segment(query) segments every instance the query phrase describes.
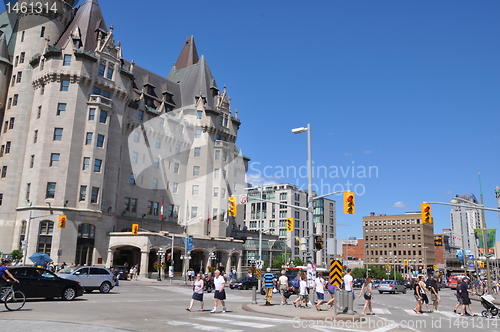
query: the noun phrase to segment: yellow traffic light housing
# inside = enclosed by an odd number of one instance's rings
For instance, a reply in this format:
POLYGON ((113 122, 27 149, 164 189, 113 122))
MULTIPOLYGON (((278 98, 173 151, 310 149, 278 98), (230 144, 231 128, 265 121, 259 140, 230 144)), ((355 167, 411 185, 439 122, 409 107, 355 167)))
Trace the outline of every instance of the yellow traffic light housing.
POLYGON ((138 235, 139 228, 139 224, 132 224, 132 235, 138 235))
POLYGON ((432 217, 431 208, 429 203, 422 203, 421 206, 421 215, 422 223, 432 223, 432 217))
POLYGON ((237 197, 235 196, 230 196, 228 199, 228 217, 236 217, 237 215, 237 197))
POLYGON ((287 223, 286 228, 287 231, 294 231, 294 218, 292 217, 286 219, 287 223))
POLYGON ((344 214, 354 214, 355 212, 355 194, 352 192, 344 192, 344 214))
POLYGON ((58 228, 65 228, 66 224, 66 215, 59 215, 58 220, 58 228))

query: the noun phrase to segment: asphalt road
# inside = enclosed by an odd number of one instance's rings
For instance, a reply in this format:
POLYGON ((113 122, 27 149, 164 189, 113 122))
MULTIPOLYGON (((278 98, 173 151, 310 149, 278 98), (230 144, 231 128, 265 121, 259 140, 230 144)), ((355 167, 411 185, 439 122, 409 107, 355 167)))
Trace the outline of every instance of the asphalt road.
MULTIPOLYGON (((406 294, 375 294, 373 305, 376 315, 366 317, 366 321, 359 323, 336 323, 331 320, 300 320, 295 316, 298 310, 315 310, 313 309, 296 309, 291 306, 266 307, 267 314, 243 311, 242 306, 251 302, 251 291, 227 290, 227 313, 209 313, 213 306, 213 293, 205 295, 205 312, 194 311, 190 313, 184 309, 189 305, 192 289, 187 286, 163 283, 128 282, 123 280, 120 287, 115 287, 109 295, 94 292, 70 302, 58 300, 29 300, 21 311, 9 312, 1 306, 0 311, 0 323, 4 331, 61 331, 65 330, 80 331, 163 331, 173 329, 177 331, 220 331, 225 332, 248 331, 288 331, 296 329, 303 329, 325 331, 371 331, 376 332, 395 331, 482 331, 500 331, 500 319, 491 319, 466 317, 462 318, 452 312, 455 302, 453 291, 446 289, 441 292, 442 300, 439 313, 427 313, 423 315, 416 315, 411 309, 416 305, 411 291, 406 294), (290 317, 276 316, 272 313, 279 310, 283 312, 290 312, 290 317)), ((364 299, 355 299, 354 310, 361 314, 364 299)), ((482 307, 479 302, 473 302, 474 313, 480 313, 482 307)), ((194 310, 199 310, 199 303, 195 303, 194 310)), ((263 298, 259 295, 260 303, 264 302, 263 298)))

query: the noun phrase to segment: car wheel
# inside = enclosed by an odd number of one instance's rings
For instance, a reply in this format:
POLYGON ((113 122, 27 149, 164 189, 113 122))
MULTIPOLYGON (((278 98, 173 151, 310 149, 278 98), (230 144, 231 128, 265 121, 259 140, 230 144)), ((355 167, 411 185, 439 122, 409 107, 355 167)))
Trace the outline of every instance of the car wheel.
POLYGON ((73 300, 76 296, 76 291, 74 288, 70 287, 69 287, 65 289, 64 290, 62 296, 63 299, 67 301, 69 301, 73 300))
POLYGON ((407 292, 406 288, 403 289, 403 294, 406 294, 407 292))
POLYGON ((103 282, 100 287, 99 290, 102 293, 109 293, 111 289, 111 284, 108 282, 103 282))
POLYGON ((380 291, 379 290, 379 294, 382 294, 384 292, 380 291))
POLYGON ((391 294, 396 294, 396 291, 392 291, 391 294))

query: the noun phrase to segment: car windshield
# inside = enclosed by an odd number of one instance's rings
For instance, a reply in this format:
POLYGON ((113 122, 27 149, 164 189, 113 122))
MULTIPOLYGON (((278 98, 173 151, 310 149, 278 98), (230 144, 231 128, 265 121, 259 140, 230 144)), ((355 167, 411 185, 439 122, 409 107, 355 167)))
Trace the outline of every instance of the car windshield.
POLYGON ((68 267, 63 269, 62 269, 57 273, 64 274, 70 274, 74 272, 76 269, 77 271, 77 267, 68 267))
POLYGON ((381 284, 392 284, 395 282, 392 280, 385 280, 387 281, 382 281, 381 284))

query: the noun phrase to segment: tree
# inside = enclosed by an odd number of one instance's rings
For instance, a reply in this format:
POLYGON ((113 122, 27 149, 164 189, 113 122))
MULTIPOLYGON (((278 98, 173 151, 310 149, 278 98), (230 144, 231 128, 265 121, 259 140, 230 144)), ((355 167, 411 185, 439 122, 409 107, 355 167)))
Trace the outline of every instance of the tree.
POLYGON ((16 249, 11 252, 11 256, 12 260, 17 261, 21 260, 23 257, 24 256, 22 252, 21 251, 16 249))
POLYGON ((273 259, 272 266, 274 268, 280 268, 284 265, 286 264, 286 263, 283 258, 284 257, 280 256, 276 259, 273 259))
POLYGON ((293 265, 293 266, 297 267, 295 266, 304 266, 307 264, 299 258, 297 258, 292 261, 293 265))

